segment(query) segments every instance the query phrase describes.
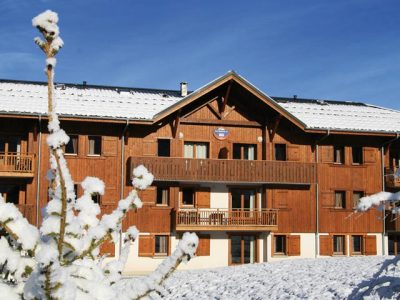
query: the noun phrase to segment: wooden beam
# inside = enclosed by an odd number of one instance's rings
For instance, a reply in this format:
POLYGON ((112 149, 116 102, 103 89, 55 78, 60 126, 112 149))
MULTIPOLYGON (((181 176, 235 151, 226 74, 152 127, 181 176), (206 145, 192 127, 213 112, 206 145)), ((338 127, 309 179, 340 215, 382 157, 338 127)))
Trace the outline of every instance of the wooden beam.
POLYGON ((235 110, 236 106, 231 106, 233 107, 228 107, 227 111, 223 113, 222 118, 226 118, 229 114, 235 110))
POLYGON ((178 110, 177 114, 176 114, 175 118, 172 122, 171 124, 172 130, 172 137, 175 138, 176 138, 177 132, 178 132, 178 128, 180 124, 181 118, 180 119, 181 110, 178 110))
POLYGON ((273 140, 279 125, 280 121, 282 117, 280 114, 276 116, 272 123, 270 123, 268 127, 269 131, 270 142, 274 141, 273 140))
POLYGON ((218 119, 221 119, 222 117, 220 113, 209 103, 207 103, 207 107, 213 112, 218 119))
POLYGON ((218 96, 217 96, 207 101, 201 105, 195 108, 197 109, 190 111, 183 115, 182 114, 182 118, 185 118, 201 109, 202 108, 206 106, 210 103, 218 99, 218 96))
POLYGON ((232 80, 230 80, 229 83, 225 96, 224 98, 223 96, 222 102, 221 109, 220 113, 223 114, 224 112, 229 98, 232 85, 232 80))
POLYGON ((255 127, 260 128, 261 124, 255 121, 243 121, 223 120, 219 120, 199 119, 193 119, 187 118, 181 120, 181 123, 188 124, 196 124, 213 125, 224 126, 222 125, 249 127, 255 127))

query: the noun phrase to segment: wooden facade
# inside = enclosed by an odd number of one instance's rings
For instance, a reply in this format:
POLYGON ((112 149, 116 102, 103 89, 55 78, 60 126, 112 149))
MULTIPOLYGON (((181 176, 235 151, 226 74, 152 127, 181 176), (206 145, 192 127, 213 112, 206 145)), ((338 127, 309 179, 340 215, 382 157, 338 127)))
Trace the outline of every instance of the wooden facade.
MULTIPOLYGON (((118 199, 127 195, 131 188, 130 181, 133 168, 142 163, 156 176, 153 186, 139 194, 145 207, 129 214, 123 225, 123 230, 135 224, 140 231, 150 235, 139 236, 139 256, 154 256, 155 237, 167 237, 166 241, 179 232, 188 230, 199 232, 203 239, 199 252, 207 256, 210 250, 210 230, 240 235, 247 232, 257 239, 260 232, 284 235, 289 247, 286 255, 300 255, 300 234, 305 233, 319 235, 320 255, 332 255, 332 235, 365 235, 365 255, 377 252, 367 234, 383 234, 382 213, 374 209, 364 213, 354 213, 354 195, 369 195, 383 190, 383 167, 390 168, 389 161, 381 150, 388 137, 356 133, 333 134, 322 132, 307 132, 300 127, 298 121, 289 118, 278 108, 268 104, 262 96, 233 80, 228 80, 217 86, 209 87, 184 105, 178 105, 168 114, 162 115, 156 122, 149 124, 82 119, 62 118, 61 125, 75 141, 74 153, 65 154, 71 174, 77 185, 78 197, 82 193, 79 183, 87 176, 97 176, 105 182, 106 190, 100 201, 103 212, 109 212, 116 206, 118 199), (91 153, 89 141, 95 137, 99 138, 101 151, 95 154, 91 153), (362 147, 362 160, 356 163, 352 160, 352 147, 362 147), (335 148, 341 146, 342 161, 335 160, 335 148), (216 130, 225 130, 226 137, 216 136, 216 130), (215 186, 225 192, 214 192, 215 186)), ((36 207, 44 207, 48 200, 46 174, 49 156, 46 143, 46 120, 38 117, 19 118, 3 115, 0 119, 0 138, 16 136, 20 139, 19 153, 0 153, 0 192, 6 194, 8 187, 18 187, 17 203, 25 216, 34 224, 40 223, 41 216, 36 207)), ((114 248, 110 245, 103 252, 112 252, 114 248)))

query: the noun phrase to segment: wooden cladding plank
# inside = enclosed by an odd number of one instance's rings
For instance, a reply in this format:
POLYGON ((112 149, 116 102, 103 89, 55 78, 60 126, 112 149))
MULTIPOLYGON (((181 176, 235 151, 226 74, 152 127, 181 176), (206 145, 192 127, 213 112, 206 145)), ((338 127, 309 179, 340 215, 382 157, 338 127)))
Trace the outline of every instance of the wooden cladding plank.
POLYGON ((196 204, 198 208, 210 208, 210 188, 204 187, 203 187, 196 190, 196 204))
POLYGON ((103 136, 102 139, 102 155, 105 156, 117 156, 118 150, 118 137, 103 136))
POLYGON ((333 208, 334 206, 334 193, 330 191, 320 192, 320 202, 322 207, 325 208, 333 208))
POLYGON ((138 194, 139 198, 141 199, 144 204, 155 204, 157 197, 157 187, 155 186, 151 186, 147 188, 147 189, 139 191, 138 194))
POLYGON ((287 190, 275 190, 273 194, 273 208, 287 208, 288 206, 288 194, 289 194, 287 190))
POLYGON ((210 235, 202 234, 203 235, 198 235, 199 239, 199 242, 198 247, 196 253, 197 256, 210 256, 210 235))
POLYGON ((374 235, 367 235, 364 240, 365 246, 364 244, 365 250, 365 255, 376 255, 377 253, 377 249, 376 236, 374 235))
POLYGON ((325 163, 329 162, 333 162, 334 157, 334 153, 333 146, 322 146, 320 147, 321 151, 320 150, 321 158, 321 162, 325 163))
POLYGON ((288 159, 290 161, 300 161, 300 147, 297 145, 287 145, 287 149, 288 159))
POLYGON ((377 156, 377 152, 375 148, 368 147, 364 147, 363 149, 364 163, 375 163, 377 161, 376 156, 377 156))
POLYGON ((153 257, 154 255, 154 250, 155 244, 154 237, 153 235, 149 235, 143 236, 145 235, 140 235, 139 238, 139 257, 153 257))
POLYGON ((112 241, 108 241, 108 242, 103 243, 100 248, 100 255, 107 255, 107 257, 114 257, 115 255, 115 245, 112 241))
POLYGON ((156 156, 157 154, 157 140, 153 139, 151 140, 147 140, 145 138, 142 142, 143 148, 143 155, 146 156, 156 156))
POLYGON ((300 239, 300 235, 288 235, 287 238, 287 255, 290 256, 297 256, 301 255, 300 245, 301 247, 300 239))
POLYGON ((320 243, 319 247, 320 249, 319 253, 320 255, 331 256, 333 255, 333 241, 332 236, 326 235, 321 235, 319 238, 320 243))

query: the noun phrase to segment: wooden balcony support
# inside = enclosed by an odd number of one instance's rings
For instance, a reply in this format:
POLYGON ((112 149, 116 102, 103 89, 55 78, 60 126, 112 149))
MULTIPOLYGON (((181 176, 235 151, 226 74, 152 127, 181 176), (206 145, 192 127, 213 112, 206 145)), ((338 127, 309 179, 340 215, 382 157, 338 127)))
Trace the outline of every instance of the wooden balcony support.
POLYGON ((34 154, 10 153, 0 153, 0 177, 34 177, 34 154))
POLYGON ((278 228, 278 210, 269 209, 255 210, 239 210, 217 209, 186 209, 176 211, 176 230, 179 231, 276 231, 278 228))
POLYGON ((284 161, 242 160, 216 159, 195 159, 164 157, 130 157, 130 167, 132 172, 134 167, 141 164, 145 165, 158 181, 177 181, 200 182, 221 182, 244 183, 266 183, 289 184, 300 184, 307 185, 315 182, 316 172, 316 165, 313 163, 305 163, 284 161))

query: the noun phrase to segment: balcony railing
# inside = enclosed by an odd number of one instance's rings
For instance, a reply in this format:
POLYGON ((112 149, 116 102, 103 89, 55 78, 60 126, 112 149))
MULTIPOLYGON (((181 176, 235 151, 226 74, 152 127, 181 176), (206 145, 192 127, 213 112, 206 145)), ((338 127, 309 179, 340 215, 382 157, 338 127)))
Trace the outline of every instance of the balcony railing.
POLYGON ((176 211, 176 231, 185 231, 189 230, 194 231, 204 230, 211 231, 273 231, 277 230, 278 220, 278 211, 273 209, 251 210, 206 209, 205 209, 185 209, 176 211))
POLYGON ((385 168, 385 183, 386 187, 391 188, 400 188, 400 178, 395 176, 394 174, 396 173, 397 169, 391 168, 385 168))
POLYGON ((34 177, 34 154, 8 153, 0 153, 0 177, 34 177))
POLYGON ((314 163, 305 163, 284 161, 240 160, 214 159, 194 159, 182 158, 160 157, 130 157, 130 164, 131 170, 139 164, 144 164, 155 177, 155 180, 164 181, 223 182, 250 183, 278 183, 301 184, 309 184, 315 182, 316 167, 314 163))

